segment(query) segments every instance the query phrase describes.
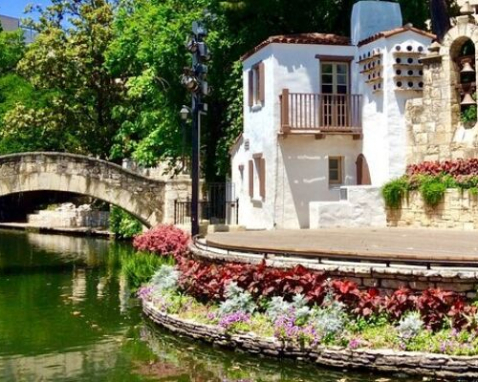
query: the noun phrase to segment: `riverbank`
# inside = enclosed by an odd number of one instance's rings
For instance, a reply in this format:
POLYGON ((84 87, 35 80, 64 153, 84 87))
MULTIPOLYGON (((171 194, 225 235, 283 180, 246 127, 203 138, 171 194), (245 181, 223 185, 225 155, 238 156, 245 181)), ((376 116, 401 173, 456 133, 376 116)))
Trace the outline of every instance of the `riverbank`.
POLYGON ((183 319, 175 315, 162 312, 150 302, 143 301, 143 311, 146 316, 157 324, 173 332, 222 347, 245 351, 249 353, 279 358, 290 358, 300 361, 306 361, 322 366, 344 369, 359 370, 371 370, 383 373, 397 372, 411 375, 444 378, 451 378, 474 379, 478 378, 478 356, 455 356, 417 352, 398 351, 389 349, 353 349, 335 346, 334 347, 302 345, 292 342, 282 341, 273 337, 262 337, 252 332, 236 333, 228 333, 226 329, 218 325, 209 325, 189 319, 183 319))
POLYGON ((88 227, 48 227, 38 226, 27 223, 0 223, 0 229, 6 229, 23 231, 39 233, 48 234, 64 235, 79 236, 87 236, 108 237, 112 234, 107 230, 88 227))

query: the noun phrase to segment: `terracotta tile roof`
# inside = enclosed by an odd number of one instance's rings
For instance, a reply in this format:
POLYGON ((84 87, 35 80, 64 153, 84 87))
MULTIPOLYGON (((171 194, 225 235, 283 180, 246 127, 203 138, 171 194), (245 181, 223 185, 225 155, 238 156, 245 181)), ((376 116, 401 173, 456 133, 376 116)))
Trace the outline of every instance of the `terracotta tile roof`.
POLYGON ((305 44, 328 45, 339 45, 346 46, 351 45, 350 37, 341 36, 332 34, 318 33, 301 33, 303 34, 279 35, 270 37, 242 56, 241 61, 246 59, 255 53, 268 45, 273 43, 292 44, 305 44))
POLYGON ((359 42, 358 45, 359 47, 368 44, 381 38, 386 38, 402 33, 409 31, 413 31, 414 32, 430 38, 435 40, 436 35, 414 27, 410 24, 387 31, 380 32, 370 37, 359 42))

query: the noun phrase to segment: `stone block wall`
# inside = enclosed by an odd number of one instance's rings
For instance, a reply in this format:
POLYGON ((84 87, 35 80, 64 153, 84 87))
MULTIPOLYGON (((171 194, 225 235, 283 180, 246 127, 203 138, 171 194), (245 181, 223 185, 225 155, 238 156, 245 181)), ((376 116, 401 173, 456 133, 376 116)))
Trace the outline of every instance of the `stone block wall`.
POLYGON ((411 192, 402 202, 401 209, 387 209, 387 225, 393 227, 408 227, 427 228, 448 229, 471 230, 478 229, 478 196, 470 194, 469 191, 461 191, 457 189, 450 189, 446 191, 443 201, 439 205, 434 208, 427 206, 418 191, 411 192))
POLYGON ((384 294, 389 295, 399 288, 404 287, 416 292, 420 292, 430 288, 439 288, 444 290, 456 292, 466 298, 473 299, 477 297, 478 283, 478 269, 465 269, 461 270, 442 268, 427 269, 424 265, 405 266, 391 262, 388 267, 384 264, 362 263, 353 262, 349 263, 333 264, 322 263, 318 261, 306 261, 302 258, 291 256, 249 254, 240 252, 217 252, 213 250, 203 250, 192 244, 190 249, 195 257, 214 262, 231 262, 259 264, 264 260, 267 267, 288 268, 294 267, 299 263, 307 269, 322 272, 332 279, 345 279, 355 282, 360 289, 366 290, 372 287, 378 289, 384 294))
POLYGON ((420 163, 424 161, 432 161, 474 157, 478 155, 478 125, 472 126, 465 126, 460 120, 461 106, 460 108, 461 96, 457 88, 459 81, 459 68, 455 61, 456 55, 466 37, 477 43, 478 39, 478 30, 474 19, 467 16, 458 16, 455 25, 447 34, 440 46, 435 44, 430 47, 430 53, 422 59, 424 65, 423 74, 423 97, 410 100, 407 104, 405 109, 407 130, 407 163, 420 163))
POLYGON ((478 357, 474 356, 467 357, 415 352, 397 351, 389 349, 353 349, 347 348, 303 345, 289 341, 281 341, 274 337, 261 337, 251 333, 230 334, 219 326, 203 324, 192 320, 187 320, 159 311, 151 302, 143 302, 142 307, 145 314, 150 320, 174 333, 219 346, 244 351, 259 356, 265 356, 276 357, 281 359, 286 358, 309 362, 318 365, 336 368, 365 369, 384 373, 399 372, 403 374, 445 378, 478 378, 478 357))
POLYGON ((28 215, 28 223, 33 226, 45 228, 49 228, 54 227, 59 228, 99 227, 106 228, 109 224, 109 212, 105 211, 82 211, 78 210, 66 211, 52 211, 44 210, 37 213, 28 215))

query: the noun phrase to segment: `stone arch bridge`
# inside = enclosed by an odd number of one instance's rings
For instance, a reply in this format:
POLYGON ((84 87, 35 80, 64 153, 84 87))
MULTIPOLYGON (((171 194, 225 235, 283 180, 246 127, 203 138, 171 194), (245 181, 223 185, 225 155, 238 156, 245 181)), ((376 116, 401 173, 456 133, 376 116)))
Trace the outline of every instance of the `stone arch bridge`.
POLYGON ((52 191, 69 192, 93 197, 122 208, 137 218, 147 227, 151 227, 163 222, 165 207, 165 182, 149 178, 106 161, 84 156, 64 153, 42 153, 25 153, 0 156, 0 197, 11 194, 35 191, 52 191))

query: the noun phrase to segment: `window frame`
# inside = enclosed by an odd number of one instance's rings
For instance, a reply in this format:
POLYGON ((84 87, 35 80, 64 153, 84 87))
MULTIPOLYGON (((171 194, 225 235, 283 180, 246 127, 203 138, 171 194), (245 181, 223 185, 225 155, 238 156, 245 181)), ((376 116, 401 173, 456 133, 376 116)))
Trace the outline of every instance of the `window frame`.
POLYGON ((265 102, 265 68, 264 63, 265 62, 261 61, 253 65, 252 65, 249 71, 249 107, 253 108, 258 107, 264 106, 265 102))
POLYGON ((323 94, 344 95, 351 94, 351 66, 349 61, 341 60, 320 60, 320 93, 323 94), (332 86, 332 93, 326 93, 323 91, 324 81, 324 71, 323 69, 324 65, 332 65, 332 74, 331 72, 332 80, 332 84, 327 84, 332 86), (345 76, 346 74, 346 79, 345 84, 339 84, 338 79, 339 75, 338 70, 338 65, 342 65, 346 67, 345 76), (338 93, 338 86, 346 86, 346 93, 338 93))
POLYGON ((329 156, 328 159, 328 177, 329 185, 334 186, 340 185, 344 184, 344 157, 342 156, 329 156), (333 169, 331 167, 331 161, 333 160, 337 160, 338 162, 338 167, 333 169), (332 179, 331 176, 331 171, 337 171, 338 173, 338 179, 332 179))

